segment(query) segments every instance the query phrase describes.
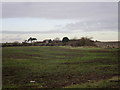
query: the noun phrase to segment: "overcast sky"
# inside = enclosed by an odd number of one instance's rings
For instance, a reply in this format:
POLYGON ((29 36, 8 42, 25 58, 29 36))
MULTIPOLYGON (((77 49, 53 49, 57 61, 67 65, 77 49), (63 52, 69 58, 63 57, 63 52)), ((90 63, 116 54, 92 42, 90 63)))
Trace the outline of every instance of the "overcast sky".
POLYGON ((42 40, 50 38, 53 39, 56 37, 58 37, 62 39, 64 36, 69 36, 67 37, 72 38, 76 37, 79 38, 83 36, 93 37, 94 40, 100 40, 104 41, 113 40, 118 40, 118 31, 117 27, 118 21, 118 3, 116 2, 35 2, 16 2, 18 3, 10 2, 2 3, 2 26, 3 38, 3 42, 23 41, 31 36, 31 37, 35 37, 39 40, 42 40))

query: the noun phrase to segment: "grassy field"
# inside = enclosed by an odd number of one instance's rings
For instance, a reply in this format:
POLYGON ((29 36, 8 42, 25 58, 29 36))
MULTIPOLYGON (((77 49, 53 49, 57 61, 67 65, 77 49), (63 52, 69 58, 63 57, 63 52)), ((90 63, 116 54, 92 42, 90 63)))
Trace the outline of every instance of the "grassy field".
POLYGON ((34 47, 6 47, 2 48, 2 59, 3 57, 2 63, 3 75, 2 73, 3 83, 3 88, 91 88, 117 88, 119 87, 118 82, 119 82, 118 77, 119 73, 118 72, 118 49, 114 49, 94 48, 85 48, 65 47, 57 47, 51 46, 53 47, 47 46, 36 47, 32 46, 34 47))

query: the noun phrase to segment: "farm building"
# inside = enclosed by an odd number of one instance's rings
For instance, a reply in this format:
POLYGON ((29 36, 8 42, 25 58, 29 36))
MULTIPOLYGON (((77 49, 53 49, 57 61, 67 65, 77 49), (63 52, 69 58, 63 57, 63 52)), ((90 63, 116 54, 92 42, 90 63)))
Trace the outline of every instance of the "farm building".
POLYGON ((120 46, 119 47, 120 43, 119 41, 117 42, 118 41, 113 41, 111 42, 95 42, 95 44, 97 47, 108 48, 119 48, 120 46))

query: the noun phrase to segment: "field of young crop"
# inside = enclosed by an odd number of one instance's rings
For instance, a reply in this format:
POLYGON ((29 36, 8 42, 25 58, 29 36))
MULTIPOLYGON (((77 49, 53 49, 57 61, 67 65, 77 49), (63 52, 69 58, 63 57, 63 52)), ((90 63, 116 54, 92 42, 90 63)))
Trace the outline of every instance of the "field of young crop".
POLYGON ((118 88, 119 86, 118 84, 120 80, 118 80, 119 73, 118 72, 118 49, 113 48, 105 48, 107 49, 101 48, 87 48, 67 47, 61 46, 63 47, 51 46, 40 46, 42 47, 36 46, 30 47, 6 47, 2 48, 2 76, 3 88, 91 88, 118 88))

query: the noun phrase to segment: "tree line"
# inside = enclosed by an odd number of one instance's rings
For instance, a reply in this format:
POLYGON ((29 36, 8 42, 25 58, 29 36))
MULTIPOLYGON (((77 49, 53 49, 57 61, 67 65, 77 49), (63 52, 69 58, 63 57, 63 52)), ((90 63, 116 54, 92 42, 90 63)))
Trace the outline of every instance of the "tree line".
POLYGON ((93 38, 83 37, 79 39, 70 39, 67 37, 63 37, 61 41, 59 38, 52 39, 54 40, 48 39, 41 41, 37 41, 37 38, 34 38, 30 37, 30 38, 21 43, 17 42, 9 43, 4 43, 3 42, 2 47, 13 46, 71 46, 75 47, 82 46, 95 46, 95 43, 93 42, 96 42, 91 39, 93 38))

